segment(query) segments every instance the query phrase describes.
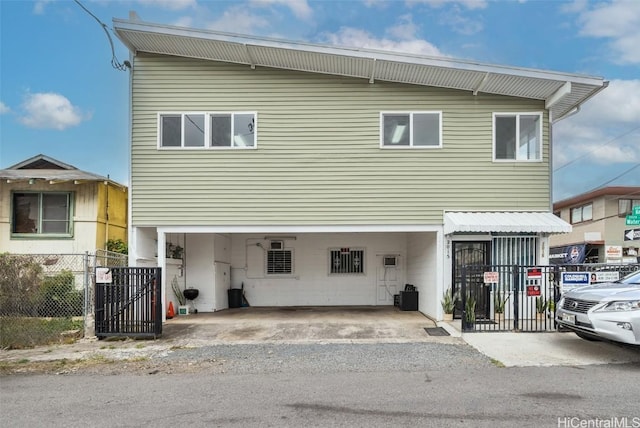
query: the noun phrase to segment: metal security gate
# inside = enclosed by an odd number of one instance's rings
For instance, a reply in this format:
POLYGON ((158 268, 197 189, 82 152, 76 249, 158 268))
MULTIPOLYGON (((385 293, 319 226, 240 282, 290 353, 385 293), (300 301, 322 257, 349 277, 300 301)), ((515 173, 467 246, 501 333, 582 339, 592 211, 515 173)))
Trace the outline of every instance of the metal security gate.
POLYGON ((561 266, 475 265, 463 266, 461 293, 460 295, 462 310, 462 331, 523 331, 531 332, 555 330, 555 303, 560 298, 558 278, 561 266), (490 301, 488 305, 481 304, 482 310, 478 310, 479 299, 490 301))
POLYGON ((461 284, 458 298, 461 311, 462 331, 467 332, 509 331, 524 332, 540 332, 556 330, 555 313, 556 305, 560 297, 562 272, 585 272, 592 273, 594 277, 609 277, 604 273, 615 273, 615 277, 620 278, 640 268, 639 264, 614 265, 609 264, 554 265, 546 266, 524 265, 485 265, 472 264, 462 266, 460 278, 461 284), (486 303, 487 295, 489 300, 488 312, 486 303))
POLYGON ((144 337, 157 338, 162 332, 161 272, 161 268, 116 267, 96 268, 95 313, 95 333, 98 338, 113 337, 144 337))

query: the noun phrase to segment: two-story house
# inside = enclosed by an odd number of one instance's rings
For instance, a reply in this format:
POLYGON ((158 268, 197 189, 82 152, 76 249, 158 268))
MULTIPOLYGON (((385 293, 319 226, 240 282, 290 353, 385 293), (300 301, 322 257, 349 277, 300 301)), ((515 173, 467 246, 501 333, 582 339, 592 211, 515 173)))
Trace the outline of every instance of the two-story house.
POLYGON ((632 214, 633 208, 640 206, 640 186, 619 186, 617 187, 604 187, 562 200, 553 204, 553 209, 557 216, 573 225, 573 229, 570 233, 552 236, 550 241, 551 251, 551 262, 562 263, 638 263, 640 259, 640 240, 634 239, 635 235, 628 233, 640 227, 626 224, 626 217, 632 214))
POLYGON ((127 187, 103 176, 85 171, 45 155, 40 154, 0 171, 0 251, 21 254, 80 254, 106 248, 106 241, 113 240, 127 241, 127 205, 128 191, 127 187))
MULTIPOLYGON (((201 292, 195 303, 200 312, 227 308, 227 287, 242 288, 252 306, 345 305, 393 305, 395 295, 409 283, 419 291, 419 311, 441 320, 440 299, 446 290, 458 287, 459 266, 468 263, 531 264, 547 262, 549 234, 568 232, 572 227, 551 212, 551 140, 553 123, 574 112, 581 104, 607 86, 602 78, 400 53, 293 42, 115 19, 114 31, 131 52, 131 146, 130 263, 167 265, 167 242, 184 248, 181 282, 201 292)), ((164 277, 165 304, 173 298, 168 277, 164 277)))

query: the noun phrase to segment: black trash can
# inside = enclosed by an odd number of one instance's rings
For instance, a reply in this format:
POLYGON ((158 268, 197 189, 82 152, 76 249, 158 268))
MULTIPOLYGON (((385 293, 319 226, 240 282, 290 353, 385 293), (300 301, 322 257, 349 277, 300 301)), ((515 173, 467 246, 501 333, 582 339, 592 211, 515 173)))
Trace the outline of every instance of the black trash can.
POLYGON ((241 289, 229 289, 228 292, 228 300, 229 308, 240 308, 242 305, 242 294, 243 290, 241 289))

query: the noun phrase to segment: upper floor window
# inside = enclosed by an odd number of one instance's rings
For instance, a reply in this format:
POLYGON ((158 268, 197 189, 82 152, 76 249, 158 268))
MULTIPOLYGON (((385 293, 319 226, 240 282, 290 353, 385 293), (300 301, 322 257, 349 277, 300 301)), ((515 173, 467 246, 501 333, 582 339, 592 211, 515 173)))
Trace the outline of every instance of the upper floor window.
POLYGON ((20 192, 13 193, 12 208, 12 233, 17 234, 60 235, 71 235, 71 192, 54 192, 48 193, 28 192, 18 193, 20 192))
POLYGON ((228 112, 197 113, 160 113, 158 123, 159 147, 164 148, 256 148, 256 113, 250 112, 226 113, 228 112))
POLYGON ((592 204, 590 203, 582 206, 571 208, 571 223, 573 224, 593 220, 592 209, 592 204))
POLYGON ((442 112, 388 112, 386 113, 381 113, 381 146, 398 148, 407 147, 425 148, 442 147, 442 112))
POLYGON ((632 214, 633 207, 640 206, 640 199, 618 199, 618 215, 622 217, 632 214))
POLYGON ((493 135, 494 137, 494 160, 525 161, 539 161, 542 157, 542 113, 494 113, 493 135))

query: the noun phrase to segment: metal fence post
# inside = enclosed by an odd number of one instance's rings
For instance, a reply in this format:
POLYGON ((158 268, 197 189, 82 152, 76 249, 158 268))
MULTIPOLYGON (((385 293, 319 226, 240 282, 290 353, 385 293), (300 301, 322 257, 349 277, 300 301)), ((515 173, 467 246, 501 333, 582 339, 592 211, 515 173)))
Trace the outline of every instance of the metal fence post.
POLYGON ((520 315, 519 306, 519 293, 520 289, 519 272, 518 265, 513 265, 513 279, 514 305, 513 309, 514 317, 514 330, 519 330, 519 319, 520 315))

